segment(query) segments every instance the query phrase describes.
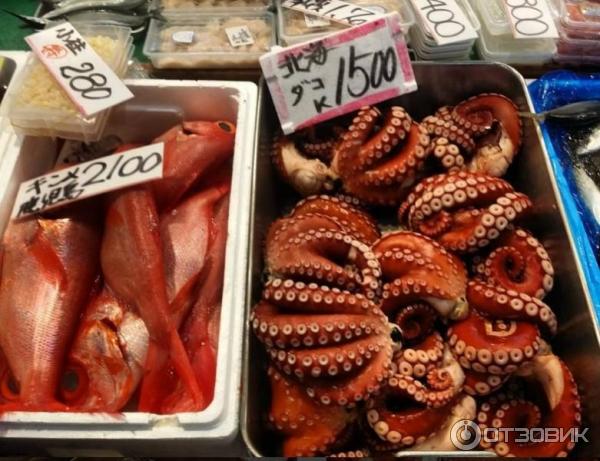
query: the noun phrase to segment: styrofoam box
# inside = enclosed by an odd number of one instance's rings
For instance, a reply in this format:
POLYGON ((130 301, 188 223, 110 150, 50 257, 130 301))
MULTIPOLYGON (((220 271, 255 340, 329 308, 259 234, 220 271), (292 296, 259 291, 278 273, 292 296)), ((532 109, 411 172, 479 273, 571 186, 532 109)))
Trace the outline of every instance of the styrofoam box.
MULTIPOLYGON (((257 101, 257 86, 249 82, 125 80, 136 97, 114 108, 104 134, 116 134, 126 142, 148 142, 182 120, 226 120, 235 123, 237 127, 233 168, 224 286, 218 350, 215 396, 209 407, 202 412, 159 415, 136 412, 127 412, 117 416, 99 414, 14 412, 3 415, 1 429, 3 438, 77 440, 86 439, 89 446, 98 448, 94 441, 121 441, 195 439, 194 445, 222 446, 231 443, 238 431, 242 350, 246 285, 248 265, 248 241, 249 215, 252 184, 252 164, 255 153, 255 136, 257 101)), ((0 120, 0 231, 4 231, 18 186, 23 181, 47 172, 55 162, 56 144, 51 138, 25 137, 16 134, 5 120, 0 120)))

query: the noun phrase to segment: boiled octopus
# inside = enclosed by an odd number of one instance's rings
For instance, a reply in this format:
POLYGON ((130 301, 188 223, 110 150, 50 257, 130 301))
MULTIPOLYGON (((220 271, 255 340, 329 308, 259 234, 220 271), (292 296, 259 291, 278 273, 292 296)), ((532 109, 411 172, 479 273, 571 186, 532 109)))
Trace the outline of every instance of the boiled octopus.
MULTIPOLYGON (((581 426, 581 407, 577 386, 569 369, 559 358, 550 351, 548 345, 543 345, 543 351, 534 358, 530 364, 519 369, 518 374, 525 379, 525 387, 518 392, 500 393, 488 398, 482 403, 476 420, 481 430, 491 427, 500 428, 550 428, 563 430, 563 435, 581 426)), ((533 457, 566 457, 576 444, 568 437, 557 437, 555 441, 521 443, 516 441, 517 434, 513 432, 495 442, 487 441, 481 442, 481 448, 494 452, 498 455, 524 458, 533 457)))
POLYGON ((429 177, 418 184, 400 207, 398 214, 400 222, 405 224, 412 230, 434 239, 448 250, 459 254, 472 253, 486 247, 501 236, 510 224, 523 217, 532 207, 532 202, 526 195, 515 191, 509 183, 502 179, 477 173, 455 172, 429 177))
POLYGON ((287 217, 278 220, 271 226, 266 239, 265 261, 269 279, 265 285, 262 299, 255 307, 251 315, 251 324, 259 340, 263 342, 274 366, 284 374, 300 383, 308 396, 325 405, 351 406, 367 398, 377 390, 388 376, 391 363, 392 351, 391 327, 380 307, 380 266, 369 246, 378 236, 377 228, 368 216, 343 199, 316 196, 300 203, 287 217))
POLYGON ((449 171, 465 171, 499 177, 504 175, 520 148, 522 140, 520 119, 517 106, 508 98, 499 94, 480 94, 461 102, 453 107, 446 106, 439 109, 434 115, 426 117, 421 123, 431 138, 432 156, 438 159, 443 168, 449 171))

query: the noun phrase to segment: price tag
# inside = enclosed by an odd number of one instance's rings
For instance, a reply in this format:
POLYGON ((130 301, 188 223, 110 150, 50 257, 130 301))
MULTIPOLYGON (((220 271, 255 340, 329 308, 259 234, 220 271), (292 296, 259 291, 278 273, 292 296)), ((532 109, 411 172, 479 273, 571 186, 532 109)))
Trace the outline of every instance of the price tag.
POLYGON ((11 215, 12 219, 21 218, 33 214, 39 213, 73 201, 80 200, 118 189, 161 178, 163 173, 164 143, 158 143, 123 152, 55 171, 22 183, 19 190, 11 215))
POLYGON ((132 93, 106 63, 99 56, 70 23, 62 23, 56 26, 24 38, 33 51, 65 91, 81 113, 90 116, 133 97, 132 93))
POLYGON ((419 17, 421 23, 427 30, 438 45, 442 45, 476 39, 478 36, 471 23, 464 12, 455 0, 411 0, 413 6, 419 17))
POLYGON ((227 28, 226 27, 225 31, 228 37, 230 43, 232 47, 237 47, 254 44, 254 39, 252 34, 248 27, 244 25, 245 26, 239 26, 227 28))
POLYGON ((314 16, 305 14, 304 17, 305 22, 307 27, 310 28, 317 28, 326 27, 330 25, 332 23, 328 20, 324 19, 314 16))
POLYGON ((366 7, 361 7, 354 4, 339 0, 284 0, 281 5, 286 8, 295 10, 310 15, 352 26, 362 25, 367 22, 382 17, 380 14, 366 7))
POLYGON ((276 108, 283 131, 288 134, 298 129, 315 124, 358 109, 363 106, 377 103, 417 89, 416 82, 401 27, 399 13, 393 13, 362 25, 331 34, 323 38, 270 52, 260 57, 260 63, 276 108))
POLYGON ((517 39, 546 38, 558 38, 559 36, 550 8, 546 0, 503 0, 504 7, 510 20, 513 36, 517 39))

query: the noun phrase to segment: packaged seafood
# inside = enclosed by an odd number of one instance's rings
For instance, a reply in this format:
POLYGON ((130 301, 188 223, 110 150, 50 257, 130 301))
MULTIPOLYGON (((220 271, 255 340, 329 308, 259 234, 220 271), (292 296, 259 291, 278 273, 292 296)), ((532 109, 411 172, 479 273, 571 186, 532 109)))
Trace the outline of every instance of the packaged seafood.
MULTIPOLYGON (((3 112, 10 120, 17 132, 24 135, 58 137, 86 141, 95 141, 99 139, 110 114, 110 108, 88 118, 80 113, 64 91, 34 54, 31 52, 26 65, 19 75, 18 84, 11 85, 6 95, 6 102, 3 106, 3 112)), ((91 24, 76 24, 75 27, 118 76, 123 76, 127 69, 129 60, 133 52, 131 30, 125 27, 113 26, 102 26, 91 24)))
MULTIPOLYGON (((516 112, 532 110, 524 79, 512 69, 499 63, 438 64, 414 63, 419 91, 390 101, 377 110, 363 109, 355 118, 349 117, 295 135, 293 139, 280 137, 277 118, 266 91, 261 105, 259 150, 251 238, 250 310, 244 373, 246 385, 243 396, 242 431, 250 451, 257 456, 280 456, 284 453, 323 455, 340 451, 346 456, 366 456, 383 451, 409 457, 477 457, 489 455, 471 446, 474 451, 457 452, 446 431, 458 420, 471 419, 482 429, 495 405, 506 405, 496 416, 503 420, 549 404, 557 413, 542 409, 535 422, 596 429, 599 372, 594 367, 600 348, 589 296, 555 186, 537 125, 531 119, 519 119, 516 112), (540 337, 550 338, 551 353, 544 341, 498 362, 491 379, 484 378, 488 361, 468 339, 474 313, 488 309, 479 293, 492 299, 503 281, 485 270, 487 262, 475 260, 468 285, 456 257, 493 244, 496 232, 458 242, 459 226, 469 227, 467 220, 427 221, 439 206, 451 214, 474 197, 472 191, 458 189, 481 180, 490 195, 510 194, 492 207, 502 229, 529 209, 528 231, 510 231, 500 245, 534 247, 541 274, 534 286, 522 279, 503 293, 508 298, 524 295, 533 316, 540 315, 540 337), (546 369, 565 386, 555 393, 530 388, 526 403, 505 395, 520 391, 515 381, 492 401, 487 396, 518 368, 525 379, 544 380, 546 369), (381 311, 369 302, 377 289, 378 266, 384 278, 382 310, 390 315, 393 303, 427 297, 427 305, 413 306, 393 317, 400 330, 387 331, 381 311), (434 325, 425 320, 434 310, 452 326, 446 337, 451 356, 443 350, 444 336, 432 338, 432 346, 415 346, 415 335, 428 335, 434 325), (465 138, 456 124, 488 120, 491 113, 500 119, 494 141, 501 147, 493 149, 477 126, 465 138), (397 129, 384 131, 397 148, 376 154, 376 119, 397 129), (425 145, 435 143, 431 158, 445 173, 417 182, 426 158, 425 145), (347 198, 314 196, 301 200, 290 185, 306 196, 330 189, 333 180, 347 198), (403 215, 410 229, 419 221, 430 241, 413 232, 393 230, 403 215), (397 430, 419 410, 428 416, 407 433, 397 430), (310 163, 302 163, 300 151, 320 163, 333 174, 318 176, 310 163), (448 382, 463 382, 465 391, 448 405, 448 382), (364 144, 334 141, 350 126, 364 144), (382 370, 393 353, 395 367, 389 380, 382 370), (445 370, 445 385, 434 386, 435 370, 445 370), (400 202, 404 205, 387 214, 380 205, 400 202), (403 273, 415 275, 414 283, 400 281, 403 273), (413 192, 402 200, 398 194, 402 186, 413 192), (418 277, 420 273, 437 281, 434 287, 418 277), (359 202, 379 205, 365 213, 359 202), (464 289, 471 313, 466 321, 465 316, 464 289), (398 172, 393 188, 389 186, 392 170, 398 172), (499 210, 514 203, 514 209, 505 214, 499 210), (398 161, 390 161, 387 152, 396 152, 398 161), (478 153, 470 159, 460 157, 469 151, 478 153), (444 366, 430 369, 431 359, 444 366), (353 409, 353 400, 367 401, 353 409), (390 343, 402 338, 403 348, 390 343), (437 244, 453 252, 434 250, 437 244), (397 412, 411 417, 394 419, 397 412), (384 393, 369 398, 378 388, 384 393), (464 165, 468 171, 452 172, 464 165), (544 310, 549 305, 557 317, 544 310), (430 269, 420 272, 421 263, 430 269)), ((532 323, 512 320, 484 329, 508 344, 511 336, 532 323)), ((525 446, 527 456, 566 454, 574 445, 525 446)), ((574 456, 592 456, 600 447, 590 437, 575 447, 574 456)), ((522 453, 513 444, 481 446, 499 454, 522 453)))
MULTIPOLYGON (((335 31, 341 30, 345 28, 343 24, 327 21, 316 21, 312 18, 301 13, 281 6, 281 1, 277 1, 277 5, 278 27, 280 40, 282 45, 288 46, 305 41, 309 41, 335 31)), ((412 11, 407 2, 403 0, 356 0, 351 3, 382 13, 398 12, 401 18, 401 25, 406 36, 414 22, 414 16, 412 11)))
POLYGON ((276 33, 273 14, 269 12, 261 13, 247 13, 237 12, 229 15, 202 14, 178 15, 165 16, 165 21, 155 19, 151 22, 144 46, 144 53, 156 68, 197 68, 201 69, 238 68, 258 68, 258 58, 276 44, 276 33))
MULTIPOLYGON (((480 19, 481 27, 480 37, 477 41, 477 50, 484 60, 504 62, 509 64, 538 65, 551 61, 556 49, 556 40, 551 38, 517 39, 513 37, 510 23, 506 11, 503 6, 501 0, 470 0, 473 7, 480 19)), ((558 18, 558 6, 554 0, 549 0, 548 4, 554 19, 558 18)))
POLYGON ((245 11, 268 10, 272 5, 272 0, 155 0, 154 5, 166 13, 183 13, 187 14, 195 12, 221 12, 237 10, 245 11))
POLYGON ((600 38, 600 4, 592 1, 580 1, 560 0, 560 17, 559 28, 560 36, 557 46, 556 60, 560 63, 577 64, 598 64, 600 60, 600 51, 598 45, 600 38))
MULTIPOLYGON (((139 145, 157 139, 166 142, 165 173, 169 179, 151 185, 159 209, 162 249, 155 248, 165 260, 166 288, 173 324, 179 324, 192 368, 196 376, 204 403, 195 399, 194 385, 181 394, 176 383, 171 397, 155 401, 171 381, 156 367, 140 397, 127 402, 118 396, 131 396, 131 377, 139 376, 145 324, 149 330, 163 328, 153 313, 162 295, 156 295, 162 282, 150 273, 139 278, 153 263, 139 265, 131 253, 138 247, 148 256, 154 240, 131 239, 128 227, 134 225, 141 229, 142 223, 133 211, 145 213, 148 188, 121 190, 111 194, 99 256, 105 285, 87 305, 69 350, 68 378, 84 384, 113 382, 116 389, 128 391, 122 394, 106 391, 81 394, 79 385, 61 384, 60 405, 53 404, 41 390, 49 387, 48 378, 39 381, 39 390, 27 394, 30 404, 20 411, 3 413, 3 440, 7 443, 14 439, 56 439, 69 446, 78 444, 96 449, 101 438, 103 448, 130 452, 151 440, 179 440, 179 450, 192 440, 199 453, 206 453, 232 441, 237 434, 246 276, 249 216, 257 89, 253 83, 144 80, 128 80, 127 84, 136 97, 113 109, 105 130, 105 136, 115 136, 129 145, 139 145), (202 180, 203 187, 195 194, 185 193, 196 179, 192 176, 176 173, 186 165, 167 160, 174 147, 186 155, 185 162, 209 167, 217 148, 216 129, 229 134, 233 151, 230 188, 220 189, 226 177, 217 172, 202 180), (120 341, 126 341, 131 360, 118 375, 116 366, 119 349, 111 346, 93 360, 90 347, 113 328, 119 332, 120 341), (220 280, 224 281, 222 296, 216 299, 216 289, 199 289, 199 296, 191 306, 184 295, 198 271, 195 257, 201 254, 215 263, 202 272, 202 283, 217 287, 220 280), (221 223, 229 230, 216 234, 209 247, 204 234, 185 231, 187 217, 221 223), (210 316, 208 320, 196 311, 196 306, 216 303, 223 305, 221 310, 198 310, 210 316), (210 255, 218 241, 225 249, 223 264, 210 255), (26 411, 37 407, 63 411, 55 412, 26 411), (197 152, 192 155, 189 147, 180 147, 193 141, 197 152), (231 207, 223 201, 229 189, 231 207), (98 323, 108 312, 116 315, 98 323), (207 210, 214 204, 214 218, 207 210), (186 401, 186 394, 192 397, 191 407, 186 401), (184 317, 182 308, 193 314, 184 317), (198 328, 212 327, 200 334, 198 328), (77 413, 63 412, 77 407, 77 413), (218 274, 220 264, 225 275, 218 274), (110 373, 101 364, 104 359, 110 373)), ((13 134, 2 155, 0 202, 3 214, 0 229, 12 238, 5 237, 5 248, 17 248, 18 239, 23 233, 6 215, 15 200, 16 189, 21 182, 49 171, 57 160, 57 144, 48 137, 20 137, 13 134)), ((0 296, 23 296, 27 293, 3 279, 0 296)), ((150 334, 160 342, 154 347, 151 339, 148 354, 162 357, 164 334, 150 334)), ((20 258, 11 256, 9 263, 16 267, 28 263, 26 250, 20 258)), ((53 223, 44 221, 41 231, 55 234, 53 223)), ((50 214, 47 220, 75 209, 70 206, 50 214)), ((186 369, 184 364, 170 352, 176 370, 186 369)), ((5 356, 14 362, 15 351, 7 347, 5 356)), ((10 409, 21 408, 2 401, 0 406, 10 409)), ((31 227, 39 219, 27 219, 22 221, 31 227)), ((168 450, 169 445, 163 443, 159 449, 168 450)), ((101 219, 105 214, 98 212, 95 219, 101 219)), ((29 376, 26 371, 19 371, 19 376, 29 376)))

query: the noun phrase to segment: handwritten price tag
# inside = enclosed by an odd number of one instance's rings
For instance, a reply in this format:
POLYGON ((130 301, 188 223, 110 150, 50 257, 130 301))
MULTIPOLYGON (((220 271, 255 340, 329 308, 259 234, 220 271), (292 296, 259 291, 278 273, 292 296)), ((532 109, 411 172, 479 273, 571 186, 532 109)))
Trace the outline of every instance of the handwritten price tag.
POLYGON ((70 23, 62 23, 56 26, 24 38, 33 51, 65 91, 81 113, 90 116, 133 97, 129 90, 70 23))
POLYGON ((271 93, 283 131, 288 134, 298 129, 315 124, 358 109, 362 106, 376 103, 418 89, 400 24, 400 17, 396 12, 366 24, 332 34, 322 38, 265 54, 260 59, 261 66, 271 93))
POLYGON ((381 14, 372 9, 365 7, 360 7, 354 4, 339 0, 284 0, 281 5, 285 8, 292 9, 310 15, 352 26, 362 25, 367 22, 381 17, 381 14))
POLYGON ((545 38, 558 38, 559 36, 550 8, 546 0, 503 0, 504 6, 510 21, 513 32, 513 36, 518 39, 545 38))
POLYGON ((411 0, 413 6, 419 17, 421 23, 431 35, 438 45, 443 45, 470 40, 475 40, 478 36, 471 23, 464 12, 455 0, 411 0))
POLYGON ((157 143, 108 156, 71 167, 58 170, 22 183, 19 190, 11 215, 12 219, 21 218, 33 214, 42 212, 73 201, 80 200, 105 193, 114 190, 161 178, 163 173, 164 143, 157 143))

